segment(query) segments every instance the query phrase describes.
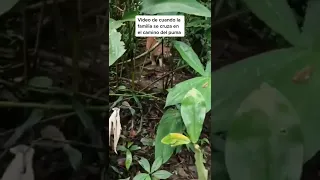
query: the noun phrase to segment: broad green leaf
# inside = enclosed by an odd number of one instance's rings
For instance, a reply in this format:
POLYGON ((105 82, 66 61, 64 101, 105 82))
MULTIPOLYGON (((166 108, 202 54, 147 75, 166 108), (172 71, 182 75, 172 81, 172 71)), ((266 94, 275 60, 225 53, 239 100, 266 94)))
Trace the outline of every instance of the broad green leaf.
POLYGON ((320 48, 320 27, 319 18, 320 1, 318 0, 308 0, 308 6, 306 12, 305 20, 304 22, 302 35, 305 37, 308 45, 316 50, 319 50, 320 48))
POLYGON ((287 98, 277 90, 266 83, 262 83, 259 89, 254 91, 242 102, 240 107, 237 111, 235 117, 228 134, 226 145, 226 165, 231 179, 244 180, 272 180, 276 179, 281 180, 299 180, 301 175, 303 160, 303 137, 301 131, 301 126, 299 116, 287 98))
POLYGON ((120 21, 120 22, 131 21, 135 22, 135 16, 138 15, 139 15, 139 11, 128 11, 130 12, 125 12, 121 20, 120 21))
POLYGON ((117 146, 117 150, 125 152, 126 150, 127 152, 127 148, 126 147, 121 145, 122 146, 117 146))
MULTIPOLYGON (((292 69, 294 66, 290 67, 290 64, 304 57, 307 52, 294 48, 290 48, 286 49, 281 49, 259 54, 260 55, 253 56, 238 62, 224 67, 212 73, 212 77, 214 78, 215 88, 212 89, 212 98, 214 117, 212 123, 212 132, 226 131, 228 128, 236 110, 244 98, 252 91, 258 87, 263 82, 267 82, 274 81, 274 75, 283 72, 284 68, 288 67, 294 71, 297 69, 292 69)), ((291 84, 291 77, 287 77, 286 83, 291 84)), ((291 76, 295 73, 292 72, 291 76)))
POLYGON ((78 170, 80 166, 82 159, 82 154, 78 149, 74 148, 73 147, 69 145, 65 145, 63 149, 64 151, 67 155, 70 163, 74 170, 78 170))
MULTIPOLYGON (((103 143, 101 139, 101 135, 99 131, 94 126, 92 117, 86 112, 84 107, 78 100, 74 99, 71 100, 73 100, 72 104, 75 111, 80 120, 80 121, 84 127, 86 133, 90 136, 92 144, 101 147, 103 147, 103 143)), ((104 153, 100 152, 98 154, 101 160, 102 159, 104 158, 104 153)))
POLYGON ((200 60, 197 55, 190 46, 189 46, 183 42, 178 41, 174 41, 173 44, 174 46, 178 51, 181 56, 194 70, 200 74, 200 75, 205 76, 205 73, 204 68, 200 60))
POLYGON ((173 0, 175 1, 169 0, 143 0, 143 2, 142 13, 151 14, 165 13, 178 12, 189 14, 197 15, 198 16, 211 17, 211 13, 209 9, 195 0, 173 0))
POLYGON ((272 29, 276 32, 280 34, 289 42, 294 46, 300 46, 302 45, 300 33, 296 20, 292 11, 287 2, 287 0, 243 0, 250 10, 259 18, 263 21, 272 29))
MULTIPOLYGON (((207 40, 209 45, 211 46, 211 25, 210 28, 207 29, 205 33, 205 36, 207 40)), ((211 58, 211 57, 212 56, 208 57, 211 58)), ((211 60, 211 59, 210 58, 210 60, 211 60)))
POLYGON ((121 40, 121 33, 117 32, 117 28, 118 28, 123 25, 122 24, 121 22, 112 20, 113 19, 109 19, 109 66, 113 65, 117 59, 121 57, 125 52, 126 50, 124 44, 121 40))
MULTIPOLYGON (((209 77, 198 77, 187 80, 180 83, 176 85, 172 88, 168 89, 168 93, 165 106, 175 105, 181 103, 182 100, 188 91, 194 88, 201 92, 205 99, 206 107, 206 112, 210 111, 211 109, 211 76, 209 77)), ((216 79, 216 78, 217 77, 213 78, 216 79)))
POLYGON ((157 15, 164 15, 162 16, 169 15, 179 15, 178 12, 168 12, 164 13, 157 13, 157 15))
POLYGON ((49 78, 45 76, 36 76, 38 77, 33 77, 33 78, 29 80, 28 85, 31 86, 41 88, 48 88, 52 87, 53 83, 52 79, 49 78))
POLYGON ((73 106, 77 114, 80 119, 81 122, 86 130, 90 132, 94 132, 95 130, 94 124, 93 123, 93 119, 86 113, 84 108, 82 104, 80 104, 80 102, 74 99, 73 102, 73 106))
MULTIPOLYGON (((226 180, 230 180, 226 167, 225 162, 225 157, 224 153, 220 152, 213 151, 211 155, 211 175, 212 179, 226 180)), ((212 144, 214 144, 213 142, 212 144)))
POLYGON ((159 179, 168 179, 171 175, 172 177, 172 173, 169 172, 165 170, 160 170, 155 172, 151 175, 159 179))
POLYGON ((137 145, 134 145, 129 148, 131 150, 129 151, 134 151, 139 150, 142 148, 137 145))
POLYGON ((135 180, 150 180, 151 179, 149 175, 150 174, 143 173, 141 173, 137 175, 132 179, 135 180))
POLYGON ((211 145, 212 149, 214 149, 220 152, 224 152, 225 150, 225 141, 222 137, 215 134, 210 137, 212 146, 211 145))
POLYGON ((182 119, 179 111, 175 109, 169 109, 164 112, 164 113, 159 123, 156 134, 155 143, 155 159, 159 158, 160 156, 163 160, 163 163, 167 162, 173 153, 174 149, 174 148, 169 145, 168 145, 161 143, 162 138, 163 138, 170 133, 182 133, 184 127, 182 119))
POLYGON ((128 171, 132 163, 132 154, 129 149, 128 151, 127 149, 126 154, 126 156, 125 165, 126 168, 128 171))
POLYGON ((302 122, 301 126, 304 137, 304 160, 307 161, 320 149, 320 141, 315 137, 320 137, 320 132, 318 129, 320 126, 320 115, 317 113, 320 96, 319 92, 320 88, 320 75, 318 69, 320 68, 319 53, 306 50, 302 50, 298 48, 289 48, 285 49, 276 50, 258 55, 220 69, 212 74, 215 80, 215 87, 213 90, 213 109, 214 115, 211 132, 213 133, 228 130, 234 114, 239 107, 241 102, 255 89, 259 87, 262 82, 266 82, 277 89, 288 98, 295 108, 302 122), (306 66, 310 66, 314 69, 309 80, 301 83, 295 83, 291 80, 295 74, 305 68, 306 66))
POLYGON ((205 76, 211 76, 211 60, 207 62, 205 72, 205 76))
POLYGON ((127 148, 130 148, 133 144, 133 142, 128 142, 127 144, 127 148))
POLYGON ((129 177, 125 179, 118 179, 121 180, 130 180, 130 177, 129 177))
POLYGON ((173 147, 181 145, 188 144, 191 142, 189 138, 180 133, 170 133, 161 140, 162 143, 165 144, 171 145, 173 147))
POLYGON ((150 168, 150 164, 148 160, 142 157, 141 158, 139 161, 139 163, 143 168, 143 169, 149 173, 150 173, 151 169, 150 168))
POLYGON ((319 137, 320 133, 319 128, 320 124, 319 120, 320 116, 317 112, 318 112, 318 107, 320 96, 319 92, 320 88, 320 81, 319 83, 320 75, 318 70, 320 67, 319 56, 320 54, 318 52, 314 53, 307 54, 298 61, 293 65, 286 68, 285 72, 289 72, 290 74, 294 74, 309 65, 313 68, 313 73, 312 71, 311 77, 308 81, 301 84, 291 83, 287 84, 283 83, 285 75, 278 74, 275 78, 277 80, 272 84, 287 97, 294 106, 299 115, 301 122, 302 130, 304 137, 304 160, 307 161, 313 156, 320 150, 320 143, 317 137, 319 137))
POLYGON ((124 24, 120 21, 117 21, 111 18, 109 18, 109 30, 117 29, 123 25, 124 24))
POLYGON ((161 162, 163 162, 161 157, 159 157, 156 159, 155 160, 152 165, 151 169, 151 173, 153 173, 160 168, 160 167, 163 163, 161 162))
POLYGON ((210 27, 211 25, 210 26, 211 21, 208 22, 209 19, 205 19, 201 17, 196 17, 191 19, 190 19, 188 23, 186 25, 187 28, 195 28, 202 27, 202 28, 206 27, 210 27))
POLYGON ((195 156, 194 154, 195 159, 195 163, 197 170, 198 175, 198 179, 204 180, 208 180, 208 171, 205 167, 204 164, 205 162, 203 158, 203 154, 199 146, 199 145, 196 144, 195 147, 195 156))
POLYGON ((206 107, 205 100, 201 93, 202 92, 200 92, 194 88, 192 88, 185 96, 181 104, 181 112, 182 118, 187 130, 187 132, 192 142, 195 143, 198 141, 202 130, 202 128, 206 113, 206 107))
POLYGON ((14 7, 17 2, 19 2, 19 0, 1 0, 0 3, 0 16, 8 11, 13 7, 14 7))
POLYGON ((5 143, 3 146, 4 148, 8 148, 14 145, 25 132, 31 128, 36 124, 40 122, 40 121, 44 116, 44 111, 41 109, 34 109, 31 113, 27 120, 20 126, 17 127, 14 132, 11 136, 5 143))

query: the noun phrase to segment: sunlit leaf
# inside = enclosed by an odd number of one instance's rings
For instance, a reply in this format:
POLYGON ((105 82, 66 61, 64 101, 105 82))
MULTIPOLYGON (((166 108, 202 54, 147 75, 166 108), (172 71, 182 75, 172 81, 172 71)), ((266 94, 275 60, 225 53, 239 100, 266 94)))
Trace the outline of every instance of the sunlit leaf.
POLYGON ((121 20, 119 21, 122 22, 129 21, 133 21, 134 23, 135 19, 135 16, 138 15, 139 15, 139 11, 126 11, 123 16, 121 20))
POLYGON ((135 180, 151 180, 150 176, 148 176, 150 175, 145 173, 141 173, 137 175, 132 179, 135 180))
POLYGON ((204 69, 204 68, 200 60, 197 55, 193 50, 192 47, 189 46, 183 42, 179 41, 174 41, 173 43, 175 48, 176 48, 183 59, 184 60, 197 72, 201 75, 203 76, 206 75, 204 69))
POLYGON ((160 170, 155 172, 151 175, 159 179, 168 179, 171 175, 172 177, 172 173, 169 172, 165 170, 160 170))
POLYGON ((198 16, 211 17, 211 13, 209 9, 195 0, 173 0, 175 1, 169 0, 143 0, 143 5, 142 12, 148 14, 168 13, 175 12, 181 12, 183 13, 196 15, 198 16))
POLYGON ((185 96, 181 104, 181 113, 183 121, 187 129, 187 131, 188 135, 193 143, 197 143, 199 139, 202 129, 202 128, 206 113, 206 107, 205 100, 201 93, 196 89, 192 88, 185 96))
POLYGON ((185 144, 189 144, 191 142, 190 139, 182 134, 178 133, 171 133, 169 134, 162 139, 161 142, 165 144, 171 145, 172 147, 181 145, 185 144))
POLYGON ((165 106, 175 105, 181 103, 183 99, 187 92, 193 88, 194 88, 201 92, 201 93, 204 97, 206 105, 206 112, 210 111, 211 109, 211 76, 209 77, 197 77, 190 79, 184 81, 176 85, 172 88, 168 89, 168 93, 165 106))
POLYGON ((122 24, 121 22, 115 21, 110 19, 109 24, 109 66, 113 65, 117 59, 121 57, 125 52, 126 51, 125 48, 124 44, 121 40, 121 33, 117 32, 117 28, 119 28, 122 24))
POLYGON ((129 149, 128 151, 127 149, 126 154, 126 156, 125 165, 126 168, 128 171, 132 163, 132 154, 129 149))
POLYGON ((159 157, 157 158, 156 158, 152 165, 151 169, 151 173, 152 173, 159 169, 160 167, 163 163, 162 159, 163 158, 159 157))
POLYGON ((143 169, 149 173, 150 173, 151 170, 149 161, 146 159, 142 157, 141 158, 138 162, 139 162, 139 163, 143 168, 143 169))

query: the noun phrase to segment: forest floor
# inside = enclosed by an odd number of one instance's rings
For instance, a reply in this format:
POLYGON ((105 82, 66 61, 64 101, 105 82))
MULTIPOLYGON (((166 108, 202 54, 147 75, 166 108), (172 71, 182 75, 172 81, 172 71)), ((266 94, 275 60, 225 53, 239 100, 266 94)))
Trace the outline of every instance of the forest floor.
MULTIPOLYGON (((131 73, 125 73, 122 78, 110 78, 115 80, 110 82, 110 87, 117 87, 121 86, 137 95, 137 100, 127 100, 126 103, 135 110, 135 114, 133 115, 131 109, 124 109, 121 114, 122 135, 120 145, 124 145, 129 142, 142 148, 133 152, 133 159, 138 159, 138 157, 143 157, 147 159, 152 163, 154 159, 154 141, 156 134, 156 129, 162 116, 164 113, 164 107, 167 93, 166 89, 170 88, 178 83, 188 79, 193 78, 193 75, 185 69, 173 69, 175 59, 179 59, 181 57, 172 57, 170 62, 164 61, 166 67, 152 66, 149 61, 149 64, 139 66, 133 70, 128 71, 131 73), (132 72, 135 72, 134 88, 132 85, 132 72), (121 81, 117 83, 116 79, 121 79, 121 81)), ((170 171, 173 175, 168 179, 196 179, 197 175, 193 154, 192 152, 185 150, 181 150, 183 151, 173 155, 167 163, 160 169, 170 171)), ((109 151, 112 168, 125 177, 129 176, 133 177, 141 170, 141 166, 135 160, 129 172, 125 168, 126 152, 120 152, 116 155, 113 151, 109 151)), ((210 162, 211 154, 210 144, 204 143, 202 147, 204 150, 207 170, 212 166, 210 162)), ((204 128, 201 137, 209 140, 210 124, 210 113, 208 113, 205 122, 204 128)), ((115 97, 115 95, 125 91, 124 88, 120 90, 113 90, 110 94, 110 102, 116 102, 120 95, 115 97)), ((143 38, 139 38, 138 43, 139 42, 137 55, 144 52, 145 43, 143 38)), ((150 60, 148 55, 136 60, 134 64, 142 64, 150 60)), ((118 104, 123 103, 124 100, 112 105, 119 106, 118 104)), ((126 67, 134 66, 131 64, 128 66, 123 65, 126 67)), ((112 73, 116 74, 120 73, 112 73)))

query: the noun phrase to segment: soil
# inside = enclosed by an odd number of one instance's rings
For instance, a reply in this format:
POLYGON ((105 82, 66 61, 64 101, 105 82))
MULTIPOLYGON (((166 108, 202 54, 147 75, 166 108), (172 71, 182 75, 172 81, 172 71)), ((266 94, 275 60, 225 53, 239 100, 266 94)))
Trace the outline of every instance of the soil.
MULTIPOLYGON (((121 115, 122 131, 122 136, 124 139, 119 143, 130 142, 141 147, 141 149, 134 152, 134 158, 143 157, 147 159, 152 163, 154 159, 154 146, 147 146, 141 141, 145 139, 151 140, 155 138, 156 132, 156 128, 163 114, 166 96, 165 89, 172 87, 176 84, 183 81, 195 77, 185 69, 174 71, 175 57, 165 61, 165 67, 153 66, 150 64, 149 55, 136 60, 134 64, 143 64, 143 62, 149 62, 141 68, 139 65, 135 70, 135 88, 137 92, 143 90, 141 94, 152 94, 158 98, 158 100, 141 98, 140 101, 142 109, 136 115, 132 116, 130 110, 123 111, 121 115), (172 80, 169 84, 165 81, 169 81, 172 80), (137 133, 141 127, 141 131, 137 133), (141 125, 142 118, 143 120, 141 125)), ((161 169, 174 173, 169 179, 177 180, 180 179, 196 179, 197 175, 194 160, 193 153, 184 149, 181 152, 173 155, 170 159, 161 169)), ((135 160, 129 172, 124 168, 125 154, 123 151, 116 155, 113 151, 110 151, 110 156, 112 168, 116 170, 125 177, 129 177, 133 178, 141 168, 135 160)), ((209 139, 210 125, 210 113, 208 113, 203 131, 201 137, 209 139)), ((202 147, 205 154, 205 159, 210 160, 211 158, 211 149, 209 144, 204 144, 202 147)), ((138 38, 138 52, 135 54, 140 54, 144 52, 145 43, 143 38, 138 38)), ((130 76, 132 74, 125 74, 122 83, 126 87, 132 87, 130 76)), ((211 166, 211 162, 207 161, 205 165, 208 170, 211 166)), ((119 174, 114 174, 113 178, 117 178, 119 174)), ((110 102, 117 100, 111 97, 110 102)))

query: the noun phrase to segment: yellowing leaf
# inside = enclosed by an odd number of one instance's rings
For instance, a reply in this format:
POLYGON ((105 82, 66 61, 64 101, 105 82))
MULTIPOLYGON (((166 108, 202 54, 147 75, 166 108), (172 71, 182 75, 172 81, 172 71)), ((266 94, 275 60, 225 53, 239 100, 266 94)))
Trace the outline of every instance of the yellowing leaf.
POLYGON ((189 144, 191 142, 190 139, 182 134, 178 133, 171 133, 169 134, 162 139, 161 141, 163 144, 167 144, 172 146, 176 146, 185 144, 189 144))

